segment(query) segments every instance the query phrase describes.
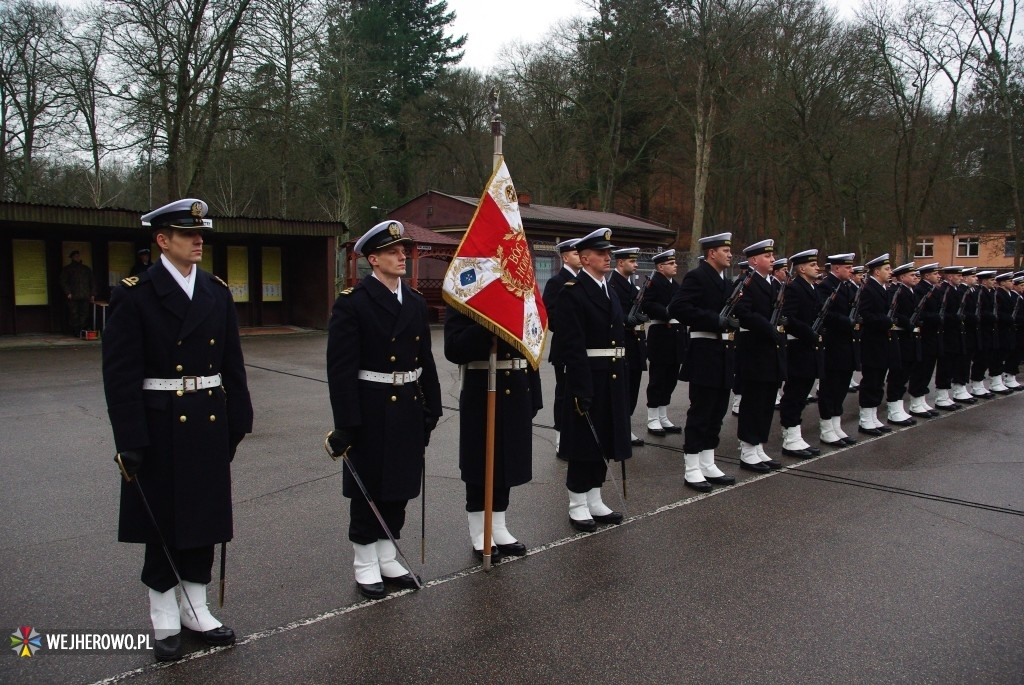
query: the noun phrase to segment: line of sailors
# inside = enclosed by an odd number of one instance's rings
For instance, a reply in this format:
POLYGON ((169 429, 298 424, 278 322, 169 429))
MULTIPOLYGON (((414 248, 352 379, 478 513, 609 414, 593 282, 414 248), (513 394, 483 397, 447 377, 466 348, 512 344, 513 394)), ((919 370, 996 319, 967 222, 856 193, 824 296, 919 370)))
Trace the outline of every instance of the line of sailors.
MULTIPOLYGON (((650 369, 646 395, 648 435, 658 437, 683 433, 686 485, 701 492, 736 482, 714 463, 730 393, 734 393, 741 468, 763 473, 783 466, 765 451, 775 411, 779 409, 783 455, 805 459, 821 453, 801 435, 802 415, 817 386, 820 443, 835 448, 857 443, 842 428, 843 403, 850 389, 859 389, 858 433, 875 436, 930 418, 984 398, 1024 388, 1016 379, 1024 346, 1024 273, 999 273, 957 266, 903 264, 893 268, 887 253, 857 267, 855 253, 827 255, 823 271, 815 248, 777 259, 773 240, 763 240, 744 248, 740 275, 733 281, 724 275, 732 260, 731 233, 701 238, 699 264, 677 284, 675 250, 666 250, 654 256, 654 271, 641 288, 633 284, 640 248, 609 249, 616 263, 607 280, 623 318, 623 336, 603 344, 622 347, 629 414, 636 408, 642 371, 650 369), (688 381, 689 402, 684 427, 674 425, 667 413, 677 381, 688 381), (934 377, 934 408, 926 400, 934 377), (858 387, 852 380, 855 371, 863 373, 858 387)), ((552 337, 551 359, 556 373, 555 431, 562 431, 573 399, 571 375, 564 362, 565 336, 560 291, 579 280, 579 245, 588 246, 597 233, 611 233, 604 228, 583 239, 558 243, 564 269, 548 283, 544 294, 552 337)), ((632 446, 645 442, 630 431, 632 446)))

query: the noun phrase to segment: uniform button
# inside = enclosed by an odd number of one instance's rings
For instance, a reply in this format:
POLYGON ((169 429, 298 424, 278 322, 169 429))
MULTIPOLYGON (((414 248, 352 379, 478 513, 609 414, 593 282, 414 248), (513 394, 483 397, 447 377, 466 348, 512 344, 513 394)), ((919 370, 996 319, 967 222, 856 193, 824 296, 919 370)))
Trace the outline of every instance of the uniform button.
POLYGON ((506 395, 510 395, 511 393, 510 389, 506 389, 505 392, 506 395))
POLYGON ((420 336, 416 335, 418 336, 415 336, 414 340, 418 342, 419 340, 420 342, 420 336))
POLYGON ((180 423, 184 423, 187 421, 187 417, 185 415, 181 415, 179 418, 180 423))
POLYGON ((183 366, 179 364, 175 368, 177 372, 182 372, 183 370, 183 366))
POLYGON ((216 421, 216 415, 210 415, 209 419, 211 423, 216 421))
POLYGON ((180 397, 184 394, 182 390, 177 390, 176 393, 176 395, 180 397))
POLYGON ((390 359, 391 362, 395 362, 396 361, 396 357, 395 356, 391 356, 390 359))
POLYGON ((611 342, 611 347, 615 347, 616 346, 616 342, 617 341, 613 340, 611 342))
POLYGON ((397 401, 397 397, 395 396, 391 396, 391 398, 390 398, 392 402, 396 402, 397 401))
POLYGON ((210 364, 210 368, 212 369, 213 368, 213 364, 210 364))
POLYGON ((611 361, 613 363, 614 363, 618 360, 616 358, 612 358, 611 361))
POLYGON ((510 374, 510 372, 506 370, 504 373, 504 374, 507 378, 510 374))
POLYGON ((511 358, 511 354, 506 352, 505 359, 509 359, 511 358))
POLYGON ((614 380, 617 379, 617 375, 616 374, 612 374, 611 378, 614 380))
POLYGON ((180 340, 178 340, 177 343, 178 346, 181 346, 182 345, 182 341, 180 340))
POLYGON ((396 340, 397 339, 393 337, 391 340, 391 341, 393 344, 396 340))
POLYGON ((212 346, 215 345, 215 339, 210 339, 209 343, 211 347, 212 346))
POLYGON ((413 398, 412 398, 414 401, 418 399, 417 395, 413 395, 413 398))
POLYGON ((213 391, 212 390, 208 390, 208 396, 212 396, 213 395, 213 391))

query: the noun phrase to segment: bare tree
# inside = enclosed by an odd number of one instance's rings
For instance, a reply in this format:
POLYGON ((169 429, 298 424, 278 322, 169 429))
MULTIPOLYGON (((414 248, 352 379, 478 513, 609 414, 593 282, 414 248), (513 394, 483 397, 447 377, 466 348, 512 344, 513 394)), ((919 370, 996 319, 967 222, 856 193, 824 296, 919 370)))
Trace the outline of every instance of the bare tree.
POLYGON ((111 45, 118 63, 120 82, 126 87, 119 91, 141 143, 150 135, 159 143, 166 158, 166 197, 195 194, 201 189, 213 139, 220 129, 223 114, 222 101, 243 25, 248 16, 250 0, 187 0, 177 3, 166 3, 161 0, 109 0, 112 26, 111 45))
POLYGON ((64 92, 59 86, 59 76, 53 65, 64 33, 63 13, 58 5, 30 0, 17 0, 13 2, 0 4, 0 116, 3 140, 0 149, 0 197, 27 202, 33 201, 37 155, 51 143, 47 135, 58 133, 67 120, 67 112, 63 105, 64 92))

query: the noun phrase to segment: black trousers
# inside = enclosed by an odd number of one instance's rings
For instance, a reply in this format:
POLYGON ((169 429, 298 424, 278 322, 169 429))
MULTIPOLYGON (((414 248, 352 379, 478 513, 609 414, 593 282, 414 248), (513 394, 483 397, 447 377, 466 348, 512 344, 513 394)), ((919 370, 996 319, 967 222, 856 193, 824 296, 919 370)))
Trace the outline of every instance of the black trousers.
POLYGON ((884 395, 884 390, 887 367, 866 367, 862 368, 862 377, 859 388, 859 395, 858 399, 860 408, 875 408, 881 405, 884 395))
POLYGON ((666 406, 670 403, 672 394, 678 382, 680 367, 677 363, 664 364, 651 359, 649 363, 649 377, 647 389, 647 408, 666 406))
MULTIPOLYGON (((935 370, 937 363, 937 358, 934 351, 930 351, 922 350, 922 358, 911 367, 908 379, 909 384, 908 388, 910 396, 919 397, 929 394, 929 383, 935 370)), ((936 387, 938 387, 938 381, 936 381, 936 387)))
POLYGON ((729 406, 730 389, 696 384, 692 382, 688 384, 689 404, 684 431, 684 453, 689 454, 696 454, 705 450, 718 448, 723 420, 729 406))
POLYGON ((591 461, 573 460, 568 463, 566 479, 566 488, 575 493, 585 493, 591 490, 603 486, 607 473, 607 467, 604 461, 591 461))
MULTIPOLYGON (((372 544, 379 540, 388 539, 387 534, 381 526, 364 496, 360 492, 351 498, 349 536, 350 542, 363 545, 372 544)), ((374 500, 379 512, 396 540, 400 538, 400 534, 405 521, 405 511, 408 500, 392 501, 374 500)))
POLYGON ((905 365, 898 367, 890 368, 886 378, 886 402, 894 402, 902 400, 907 390, 907 386, 912 367, 909 368, 905 365))
POLYGON ((825 374, 821 379, 818 394, 818 407, 821 420, 830 419, 838 416, 842 417, 844 403, 853 374, 853 370, 840 370, 826 369, 825 374))
POLYGON ((971 381, 983 381, 990 364, 990 352, 987 350, 976 350, 973 357, 970 376, 971 381))
MULTIPOLYGON (((743 385, 743 392, 740 404, 737 434, 739 440, 755 445, 767 442, 770 432, 778 386, 777 382, 753 381, 745 378, 743 385)), ((805 390, 804 399, 808 396, 805 390)))
POLYGON ((935 385, 937 389, 951 389, 954 374, 957 364, 957 358, 962 355, 955 353, 945 353, 937 357, 935 368, 935 385))
MULTIPOLYGON (((214 558, 214 545, 178 550, 173 548, 170 551, 182 580, 205 585, 211 583, 211 571, 214 558)), ((154 590, 163 593, 173 588, 178 584, 178 580, 161 544, 148 542, 145 546, 144 561, 141 577, 143 583, 154 590)))
MULTIPOLYGON (((789 376, 783 387, 783 393, 780 405, 780 422, 783 427, 788 428, 801 425, 802 420, 802 413, 807 402, 807 398, 815 381, 815 377, 797 377, 789 376)), ((822 391, 819 387, 819 396, 822 391)))
POLYGON ((965 352, 954 356, 952 363, 953 367, 952 372, 952 382, 957 384, 966 386, 970 380, 970 374, 973 356, 972 353, 965 352))
POLYGON ((990 350, 988 374, 993 377, 998 377, 1003 373, 1005 366, 1006 351, 999 349, 990 350))
POLYGON ((553 413, 554 411, 554 429, 560 432, 560 419, 564 405, 565 377, 566 370, 564 365, 560 363, 554 363, 555 379, 553 413))
MULTIPOLYGON (((484 510, 484 489, 483 485, 477 485, 466 483, 466 512, 479 512, 484 510)), ((493 493, 492 511, 501 512, 506 511, 509 505, 510 495, 511 489, 506 487, 500 487, 494 486, 493 493)))

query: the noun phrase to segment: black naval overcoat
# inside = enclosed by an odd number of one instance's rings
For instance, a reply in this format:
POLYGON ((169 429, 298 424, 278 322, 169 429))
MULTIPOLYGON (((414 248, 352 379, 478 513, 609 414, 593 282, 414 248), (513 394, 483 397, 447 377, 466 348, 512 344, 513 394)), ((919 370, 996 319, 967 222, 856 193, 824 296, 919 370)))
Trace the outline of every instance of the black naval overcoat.
MULTIPOLYGON (((348 455, 374 499, 397 501, 413 499, 419 494, 424 455, 425 414, 440 418, 442 413, 440 386, 432 353, 426 301, 421 294, 402 282, 403 303, 382 283, 371 274, 354 287, 344 290, 335 301, 329 325, 327 352, 327 372, 329 392, 335 428, 354 429, 354 443, 348 455), (389 373, 414 371, 423 368, 418 382, 396 385, 357 379, 359 370, 389 373)), ((343 494, 349 498, 359 492, 349 470, 344 468, 343 494)))
POLYGON ((962 305, 964 312, 964 334, 965 352, 973 353, 979 350, 978 309, 977 309, 981 286, 977 285, 972 287, 962 283, 960 287, 963 298, 962 305))
POLYGON ((607 349, 624 346, 624 315, 616 297, 607 297, 590 275, 581 273, 574 281, 567 282, 558 297, 559 329, 557 334, 563 337, 562 353, 566 368, 566 388, 561 420, 561 438, 560 453, 569 460, 598 461, 602 458, 585 417, 577 413, 575 397, 589 398, 592 403, 589 413, 607 458, 620 461, 631 457, 630 430, 626 360, 607 357, 587 357, 587 349, 607 349))
POLYGON ((770 318, 775 300, 776 292, 771 283, 759 274, 755 274, 748 283, 735 309, 735 313, 742 329, 737 335, 737 354, 742 360, 742 379, 758 382, 783 382, 787 377, 786 341, 784 333, 780 333, 776 327, 771 325, 770 318))
POLYGON ((945 296, 945 307, 942 319, 941 336, 942 344, 941 349, 944 354, 957 355, 964 353, 964 324, 960 316, 961 302, 966 290, 954 286, 948 282, 944 282, 939 286, 942 288, 940 297, 945 296))
MULTIPOLYGON (((540 377, 538 371, 527 366, 522 369, 498 369, 496 377, 495 414, 495 482, 498 486, 511 487, 529 482, 532 477, 532 419, 543 406, 540 377)), ((461 372, 459 465, 463 482, 481 487, 484 483, 488 370, 462 368, 461 372)), ((458 365, 488 361, 493 333, 450 306, 446 310, 444 328, 444 352, 446 359, 458 365)), ((524 359, 520 352, 499 338, 497 352, 497 360, 524 359)))
POLYGON ((917 307, 924 299, 924 303, 918 323, 920 344, 920 360, 934 360, 940 352, 941 340, 942 316, 940 316, 944 289, 937 285, 933 285, 923 279, 913 289, 917 307))
POLYGON ((718 317, 733 289, 733 283, 723 277, 702 259, 697 267, 687 272, 669 307, 669 315, 678 320, 690 330, 714 334, 717 338, 691 338, 680 374, 680 379, 695 384, 719 388, 731 388, 734 382, 735 366, 735 350, 731 334, 724 340, 720 337, 724 331, 719 326, 718 317))
POLYGON ((979 351, 990 351, 998 349, 998 342, 996 328, 995 294, 994 289, 978 285, 976 296, 979 298, 975 303, 978 314, 977 323, 977 338, 979 351))
POLYGON ((563 363, 561 356, 557 331, 559 317, 557 308, 559 295, 564 285, 575 278, 569 269, 564 266, 546 282, 542 295, 542 299, 548 316, 548 329, 550 337, 548 362, 555 365, 563 363))
POLYGON ((824 368, 840 371, 853 371, 860 367, 858 351, 855 342, 855 322, 851 321, 850 316, 859 287, 848 281, 841 281, 832 274, 828 274, 816 288, 819 308, 824 305, 825 300, 832 296, 833 291, 837 293, 826 314, 822 331, 822 341, 824 349, 824 368))
POLYGON ((861 323, 860 349, 862 366, 869 368, 887 368, 900 366, 898 356, 892 360, 894 350, 890 347, 890 335, 893 323, 888 317, 889 305, 889 292, 872 277, 868 276, 862 284, 863 291, 860 296, 858 315, 861 323))
MULTIPOLYGON (((625 334, 626 352, 631 371, 641 372, 647 368, 647 347, 645 331, 626 326, 625 334)), ((613 270, 608 281, 612 294, 617 297, 624 315, 628 315, 639 292, 639 288, 631 283, 617 271, 613 270)))
POLYGON ((1009 291, 997 286, 995 293, 997 325, 996 324, 998 344, 993 346, 1004 353, 1012 352, 1016 345, 1016 335, 1013 317, 1013 312, 1015 300, 1009 291))
MULTIPOLYGON (((649 325, 647 335, 647 357, 653 363, 669 366, 683 364, 688 344, 685 325, 681 323, 677 324, 667 324, 661 325, 649 325)), ((642 306, 644 313, 652 319, 667 322, 674 317, 669 313, 668 309, 673 297, 678 290, 679 284, 659 273, 654 273, 646 292, 642 306)))
POLYGON ((794 276, 786 286, 786 293, 783 308, 783 314, 787 319, 785 329, 788 336, 792 336, 796 340, 789 340, 787 347, 787 371, 790 378, 818 378, 822 355, 819 334, 814 333, 811 327, 817 317, 820 307, 815 287, 799 276, 794 276))
MULTIPOLYGON (((233 536, 230 469, 230 439, 252 431, 253 413, 246 377, 234 303, 226 284, 197 267, 192 300, 160 262, 137 277, 126 278, 112 292, 102 343, 104 390, 117 451, 138 450, 144 454, 139 482, 169 546, 176 549, 203 547, 230 540, 233 536), (143 378, 165 379, 222 375, 222 386, 179 395, 176 391, 142 389, 143 378)), ((134 486, 122 480, 118 540, 125 542, 160 542, 134 486)))

